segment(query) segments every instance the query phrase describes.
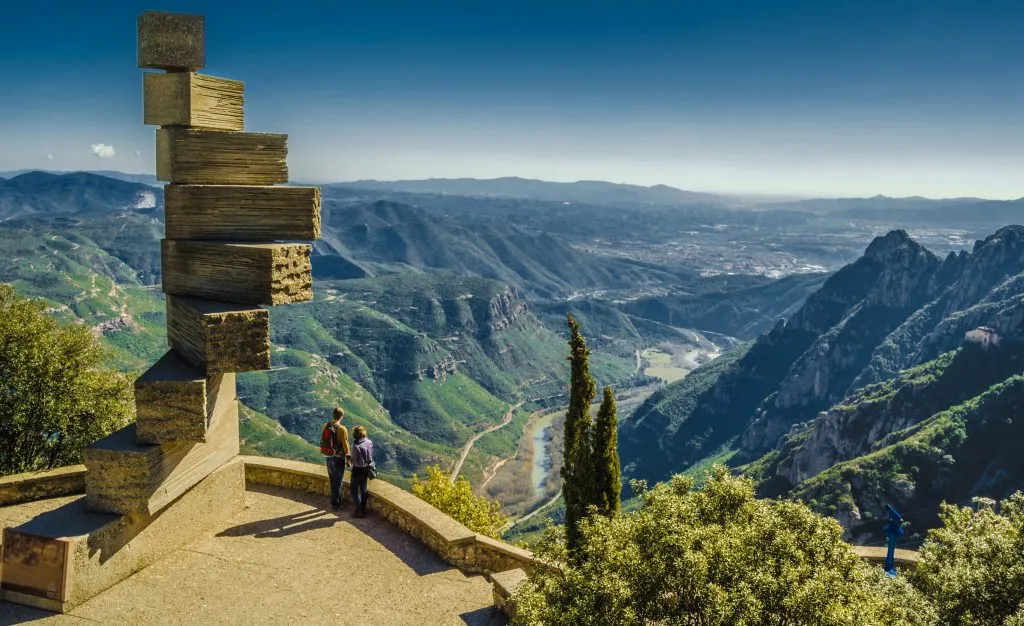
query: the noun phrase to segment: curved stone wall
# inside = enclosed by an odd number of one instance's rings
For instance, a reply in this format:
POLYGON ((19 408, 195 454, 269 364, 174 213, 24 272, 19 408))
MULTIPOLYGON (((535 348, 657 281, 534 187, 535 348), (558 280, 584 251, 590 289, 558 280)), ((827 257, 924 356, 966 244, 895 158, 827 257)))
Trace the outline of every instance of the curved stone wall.
MULTIPOLYGON (((369 506, 383 517, 418 539, 447 562, 468 573, 490 573, 518 569, 531 570, 534 562, 532 553, 474 532, 407 491, 380 480, 372 480, 369 484, 369 506)), ((264 484, 326 495, 330 492, 326 466, 273 458, 244 456, 247 484, 264 484)), ((346 473, 345 490, 349 486, 346 473)))
POLYGON ((84 465, 75 465, 37 472, 32 472, 0 477, 0 507, 12 505, 44 499, 85 493, 85 477, 86 469, 84 465))
MULTIPOLYGON (((374 480, 369 483, 370 507, 387 519, 421 541, 447 562, 468 573, 493 573, 519 569, 530 571, 535 563, 531 552, 474 532, 407 491, 381 480, 374 480)), ((85 465, 76 465, 51 470, 0 477, 0 507, 49 498, 85 493, 85 465)), ((328 495, 329 487, 326 466, 269 457, 242 456, 247 484, 278 486, 300 491, 328 495)), ((862 558, 878 565, 884 563, 885 547, 854 546, 854 551, 862 558)), ((920 557, 916 551, 897 549, 895 562, 898 567, 905 569, 917 563, 920 557)), ((347 474, 344 486, 348 490, 347 474)))

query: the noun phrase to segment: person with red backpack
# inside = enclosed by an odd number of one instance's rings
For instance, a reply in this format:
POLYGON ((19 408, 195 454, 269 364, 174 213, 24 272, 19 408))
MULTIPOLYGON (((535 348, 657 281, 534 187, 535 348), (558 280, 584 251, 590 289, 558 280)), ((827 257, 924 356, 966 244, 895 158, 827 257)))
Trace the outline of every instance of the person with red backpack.
POLYGON ((340 423, 346 413, 340 406, 333 410, 332 419, 325 425, 321 436, 320 447, 321 453, 325 455, 330 485, 331 506, 335 511, 342 507, 341 493, 342 482, 345 467, 350 463, 350 454, 347 428, 340 423))

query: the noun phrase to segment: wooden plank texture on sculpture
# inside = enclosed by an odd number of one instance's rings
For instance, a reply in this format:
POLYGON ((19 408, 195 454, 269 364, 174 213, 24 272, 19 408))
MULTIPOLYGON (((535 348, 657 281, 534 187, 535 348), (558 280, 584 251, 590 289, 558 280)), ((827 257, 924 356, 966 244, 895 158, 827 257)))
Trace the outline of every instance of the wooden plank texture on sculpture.
POLYGON ((320 214, 321 196, 319 187, 281 186, 202 185, 186 185, 170 184, 165 187, 165 230, 167 239, 264 241, 285 240, 314 240, 320 238, 321 226, 320 214))
POLYGON ((139 15, 137 22, 138 40, 138 67, 143 68, 163 69, 173 71, 196 70, 205 67, 205 18, 201 15, 147 11, 139 15))
POLYGON ((270 370, 270 348, 269 311, 258 307, 176 296, 167 294, 166 301, 168 343, 180 356, 207 376, 230 372, 270 370))
POLYGON ((163 239, 162 244, 162 271, 163 291, 168 294, 238 303, 276 305, 312 300, 312 278, 310 260, 311 246, 307 244, 252 244, 174 240, 163 239))
POLYGON ((272 185, 288 182, 287 151, 287 135, 283 134, 205 130, 175 126, 156 129, 156 176, 158 180, 175 183, 190 184, 272 185))
MULTIPOLYGON (((186 362, 172 350, 168 352, 136 380, 134 387, 136 410, 136 430, 137 442, 145 444, 158 444, 176 442, 203 442, 206 438, 208 410, 208 380, 206 376, 186 362)), ((219 378, 214 378, 209 388, 216 387, 220 382, 219 378)))
POLYGON ((155 514, 239 453, 238 404, 234 374, 225 374, 213 400, 206 441, 202 443, 182 442, 157 445, 138 444, 135 422, 84 449, 84 462, 86 466, 86 504, 91 511, 124 514, 155 514))
POLYGON ((244 126, 244 82, 189 72, 163 73, 144 73, 144 124, 165 126, 176 125, 230 131, 241 131, 244 126))

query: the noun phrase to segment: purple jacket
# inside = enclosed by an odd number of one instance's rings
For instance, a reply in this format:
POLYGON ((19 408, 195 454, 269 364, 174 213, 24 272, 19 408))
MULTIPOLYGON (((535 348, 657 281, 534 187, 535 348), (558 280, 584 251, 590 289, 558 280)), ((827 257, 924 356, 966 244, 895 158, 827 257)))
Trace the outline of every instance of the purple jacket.
POLYGON ((373 463, 373 446, 372 441, 367 438, 363 438, 355 441, 350 452, 351 456, 351 463, 353 467, 366 467, 373 463))

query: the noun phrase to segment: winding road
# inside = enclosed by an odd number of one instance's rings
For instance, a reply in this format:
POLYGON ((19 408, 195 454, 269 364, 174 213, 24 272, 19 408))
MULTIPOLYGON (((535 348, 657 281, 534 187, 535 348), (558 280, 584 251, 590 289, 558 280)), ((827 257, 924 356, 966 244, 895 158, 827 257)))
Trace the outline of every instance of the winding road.
POLYGON ((523 401, 512 406, 504 416, 499 424, 494 425, 470 438, 465 445, 461 455, 452 472, 450 479, 452 483, 454 483, 471 449, 478 439, 487 434, 495 431, 509 424, 512 420, 515 411, 523 405, 523 401))

